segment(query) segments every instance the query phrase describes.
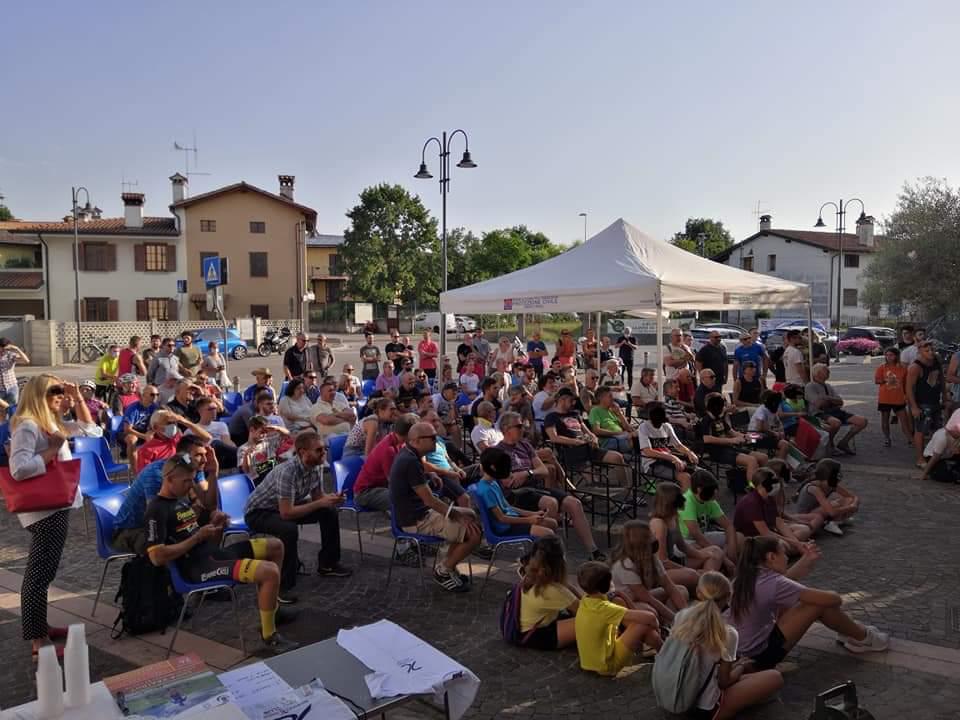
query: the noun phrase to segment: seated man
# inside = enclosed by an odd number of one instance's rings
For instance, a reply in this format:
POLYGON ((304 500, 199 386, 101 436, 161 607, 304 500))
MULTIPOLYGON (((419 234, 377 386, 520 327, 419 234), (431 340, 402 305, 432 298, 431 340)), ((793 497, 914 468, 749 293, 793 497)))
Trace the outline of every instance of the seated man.
POLYGON ((852 439, 867 426, 867 418, 847 412, 842 407, 844 402, 828 382, 830 375, 829 367, 819 363, 812 367, 812 381, 805 385, 804 395, 809 411, 822 422, 830 436, 830 446, 833 447, 835 436, 842 426, 846 425, 850 428, 841 441, 835 445, 837 451, 850 455, 856 454, 849 444, 852 439))
POLYGON ((534 443, 538 443, 539 435, 536 425, 531 401, 532 397, 522 385, 514 385, 508 391, 508 402, 506 408, 507 411, 518 413, 521 417, 524 425, 524 433, 527 439, 534 443))
POLYGON ((138 451, 136 457, 136 469, 138 473, 148 464, 156 460, 169 458, 175 453, 177 444, 182 436, 178 425, 183 426, 203 442, 208 443, 211 439, 211 435, 194 423, 168 410, 161 409, 153 413, 150 419, 150 438, 138 451))
POLYGON ((467 580, 456 569, 457 564, 479 546, 482 538, 482 531, 475 513, 469 509, 448 505, 432 494, 421 458, 433 450, 436 442, 436 431, 429 423, 419 422, 410 429, 407 443, 398 453, 391 468, 389 479, 390 499, 396 525, 407 532, 439 537, 450 543, 442 561, 437 563, 433 578, 441 588, 451 592, 464 592, 468 590, 467 580))
POLYGON ((156 497, 150 501, 145 512, 147 556, 155 566, 163 566, 174 561, 187 582, 200 583, 219 578, 228 578, 240 583, 255 583, 258 587, 258 606, 260 611, 261 633, 265 648, 272 653, 279 654, 297 648, 298 644, 286 639, 276 631, 278 590, 280 575, 278 567, 283 561, 283 547, 279 540, 272 538, 257 538, 220 548, 222 532, 230 518, 217 509, 211 512, 202 526, 194 509, 186 498, 193 484, 195 471, 191 464, 178 455, 164 462, 162 473, 162 485, 156 497))
POLYGON ((735 569, 739 548, 743 541, 743 536, 737 532, 717 500, 718 481, 710 471, 701 468, 693 471, 690 487, 684 494, 684 505, 678 513, 677 521, 684 541, 696 547, 705 549, 711 546, 717 546, 725 549, 724 571, 732 574, 735 569))
POLYGON ((289 443, 285 443, 289 437, 289 432, 286 428, 270 424, 267 418, 258 414, 250 419, 247 442, 240 446, 237 451, 237 465, 257 487, 276 465, 283 462, 284 443, 289 447, 289 443))
POLYGON ((199 421, 199 415, 196 409, 195 402, 201 393, 201 388, 192 380, 182 379, 176 382, 173 396, 165 405, 166 409, 184 417, 193 422, 199 421))
POLYGON ((634 384, 630 391, 633 405, 642 411, 651 403, 658 401, 658 388, 655 379, 655 373, 653 368, 643 368, 638 379, 634 384))
POLYGON ((960 410, 955 410, 948 421, 945 427, 935 431, 923 451, 925 462, 921 479, 925 480, 929 478, 942 482, 951 482, 960 483, 960 437, 960 410))
POLYGON ((503 439, 503 435, 495 425, 497 415, 497 411, 492 402, 482 400, 475 408, 475 419, 476 423, 471 432, 471 441, 478 452, 482 452, 485 448, 495 446, 503 439))
POLYGON ((317 558, 317 575, 329 577, 348 577, 353 572, 340 563, 340 535, 337 509, 344 501, 343 494, 324 494, 321 484, 321 467, 324 455, 324 446, 319 434, 311 430, 304 430, 297 435, 294 446, 295 456, 271 470, 246 501, 244 519, 251 531, 274 536, 283 543, 283 561, 280 576, 279 602, 286 604, 296 603, 296 598, 290 592, 296 583, 299 562, 298 551, 299 525, 317 523, 321 533, 321 546, 317 558))
POLYGON ((750 443, 744 434, 734 431, 726 414, 724 401, 720 393, 711 393, 705 400, 706 411, 700 423, 701 432, 706 452, 712 460, 722 464, 745 469, 748 484, 758 469, 766 464, 768 459, 765 453, 742 448, 750 443))
POLYGON ((109 410, 110 406, 104 401, 95 396, 98 387, 94 381, 90 380, 86 380, 79 384, 79 388, 81 396, 90 413, 93 422, 103 428, 109 427, 109 410))
POLYGON ((579 391, 579 409, 582 413, 587 414, 591 411, 595 400, 595 395, 599 386, 600 376, 597 370, 589 369, 584 373, 584 382, 579 391))
POLYGON ((329 377, 324 379, 321 385, 320 397, 314 407, 313 423, 318 429, 321 438, 325 439, 332 435, 347 434, 356 422, 356 412, 342 396, 338 397, 335 380, 329 377))
POLYGON ((470 507, 469 499, 462 488, 475 482, 479 479, 481 473, 479 465, 475 464, 460 468, 450 457, 447 450, 447 441, 443 438, 444 425, 436 411, 430 410, 421 416, 420 420, 431 424, 437 432, 437 442, 434 450, 424 456, 423 461, 425 469, 439 478, 445 487, 445 496, 462 506, 470 507))
POLYGON ((563 448, 568 467, 579 467, 589 462, 625 465, 622 453, 599 447, 599 439, 584 424, 580 416, 573 410, 577 397, 572 389, 564 387, 557 392, 554 411, 548 414, 544 422, 544 430, 549 440, 555 445, 563 448))
POLYGON ((493 407, 495 411, 494 421, 502 408, 502 404, 499 399, 498 395, 500 388, 497 378, 491 376, 483 379, 480 388, 480 393, 472 402, 470 408, 470 415, 475 417, 478 416, 478 408, 481 403, 486 402, 490 403, 493 407))
POLYGON ((630 455, 633 451, 632 436, 632 427, 619 406, 614 401, 613 394, 609 386, 602 386, 597 389, 594 404, 589 413, 589 420, 592 430, 599 437, 600 445, 603 449, 615 450, 625 455, 630 455))
MULTIPOLYGON (((114 519, 114 529, 111 546, 119 552, 131 552, 142 556, 146 550, 146 536, 144 515, 148 502, 156 496, 162 484, 162 468, 166 459, 151 462, 139 472, 124 497, 123 502, 114 519)), ((196 436, 186 435, 181 438, 176 447, 176 454, 188 457, 196 472, 190 497, 199 510, 214 511, 218 505, 218 480, 219 470, 215 453, 196 436)))
POLYGON ((254 369, 251 373, 255 379, 254 384, 248 386, 243 393, 243 399, 245 403, 249 403, 253 401, 260 392, 269 392, 272 397, 276 397, 276 393, 272 383, 272 373, 268 368, 263 367, 254 369))
POLYGON ((666 420, 666 411, 662 404, 656 403, 649 408, 649 419, 640 425, 637 436, 642 460, 642 472, 649 477, 677 482, 684 491, 690 486, 690 475, 688 470, 699 463, 697 455, 680 441, 671 425, 666 420))
POLYGON ((159 407, 157 400, 159 394, 157 388, 152 385, 147 385, 142 390, 139 401, 128 406, 123 413, 122 437, 127 457, 133 467, 137 467, 136 449, 150 438, 150 418, 159 407))
POLYGON ((665 381, 663 386, 664 394, 663 405, 667 415, 667 420, 679 437, 689 439, 697 421, 696 417, 687 411, 679 400, 679 383, 676 377, 665 381))
POLYGON ((686 368, 679 369, 675 377, 677 384, 677 400, 686 411, 691 413, 695 413, 695 400, 696 386, 690 370, 686 368))
POLYGON ((118 383, 119 385, 118 391, 115 395, 111 404, 111 410, 114 416, 122 415, 126 408, 140 400, 140 394, 137 390, 137 377, 131 373, 125 373, 119 377, 118 383))
POLYGON ((696 389, 693 402, 695 411, 698 416, 702 417, 706 411, 705 404, 706 397, 713 393, 719 393, 721 389, 717 387, 716 380, 716 373, 711 368, 706 368, 701 371, 699 376, 700 382, 696 389))
POLYGON ((242 445, 248 441, 248 425, 251 418, 256 414, 265 417, 269 424, 286 428, 283 418, 276 414, 276 401, 271 392, 265 390, 256 395, 253 402, 241 405, 229 419, 228 427, 231 438, 236 446, 242 445))
POLYGON ((407 413, 397 417, 390 430, 375 446, 364 462, 354 484, 354 501, 357 506, 366 510, 374 510, 386 512, 390 511, 390 498, 388 486, 389 474, 395 457, 406 444, 409 431, 419 420, 417 416, 407 413))
POLYGON ((399 410, 406 412, 413 411, 416 407, 420 396, 420 392, 417 386, 417 379, 414 372, 404 370, 400 376, 400 384, 395 401, 399 410))
POLYGON ((534 414, 535 421, 542 424, 548 413, 553 410, 555 402, 555 397, 558 387, 558 376, 550 370, 541 377, 538 383, 539 390, 535 395, 532 402, 532 407, 534 414))
POLYGON ((608 359, 604 366, 605 370, 599 379, 599 386, 608 388, 612 394, 612 398, 617 405, 626 410, 628 417, 631 410, 632 404, 628 398, 626 389, 622 383, 620 367, 618 361, 614 359, 608 359))
POLYGON ((319 376, 317 370, 309 370, 303 375, 305 394, 311 403, 316 403, 320 396, 319 376))

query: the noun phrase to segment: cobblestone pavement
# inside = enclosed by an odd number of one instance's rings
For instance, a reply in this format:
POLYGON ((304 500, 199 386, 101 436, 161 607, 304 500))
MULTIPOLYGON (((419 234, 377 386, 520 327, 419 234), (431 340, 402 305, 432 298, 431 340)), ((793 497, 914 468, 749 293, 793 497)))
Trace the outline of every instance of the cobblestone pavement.
MULTIPOLYGON (((866 414, 872 425, 857 441, 858 456, 844 459, 845 480, 863 499, 863 511, 844 538, 822 537, 824 556, 807 584, 840 591, 851 614, 898 637, 948 648, 960 648, 960 578, 949 538, 960 501, 960 487, 919 482, 903 442, 893 448, 882 448, 872 382, 872 367, 853 359, 836 368, 832 380, 852 411, 866 414)), ((612 682, 578 671, 575 651, 553 653, 522 651, 506 646, 497 636, 496 619, 505 584, 492 581, 482 598, 478 591, 452 598, 430 584, 421 592, 413 568, 395 569, 393 582, 385 588, 386 559, 368 554, 362 566, 356 553, 347 552, 344 559, 358 570, 350 580, 302 577, 297 588, 301 617, 289 627, 288 635, 304 643, 329 637, 341 628, 385 618, 398 622, 471 668, 484 681, 469 718, 577 718, 603 715, 614 718, 649 715, 656 718, 645 667, 612 682)), ((743 716, 750 718, 805 718, 813 709, 813 695, 847 679, 856 681, 861 701, 876 717, 954 718, 960 705, 960 685, 945 678, 905 668, 864 662, 862 658, 801 647, 789 657, 791 668, 780 699, 743 716)), ((92 594, 101 568, 92 540, 84 537, 82 522, 75 516, 68 545, 56 582, 59 588, 92 594)), ((0 613, 0 639, 16 661, 16 671, 2 676, 0 704, 24 701, 31 696, 31 672, 21 672, 29 660, 28 649, 18 640, 19 622, 0 613)), ((0 567, 22 573, 27 536, 14 519, 0 514, 0 567)), ((193 632, 233 646, 237 636, 225 606, 210 604, 204 608, 193 632)), ((98 652, 96 676, 126 670, 126 662, 98 652)), ((256 627, 252 590, 245 588, 241 599, 251 641, 256 627)), ((303 539, 300 555, 312 566, 317 546, 303 539)), ((119 573, 112 570, 103 596, 112 600, 119 573)), ((573 543, 571 566, 583 557, 573 543)), ((425 710, 407 710, 411 717, 425 715, 425 710)))

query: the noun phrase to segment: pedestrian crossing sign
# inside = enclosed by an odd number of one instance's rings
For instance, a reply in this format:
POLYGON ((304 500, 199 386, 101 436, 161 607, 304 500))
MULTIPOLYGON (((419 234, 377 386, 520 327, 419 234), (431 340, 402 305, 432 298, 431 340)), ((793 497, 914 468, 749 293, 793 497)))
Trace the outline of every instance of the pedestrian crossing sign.
POLYGON ((208 289, 220 286, 223 282, 221 275, 221 260, 219 256, 211 256, 209 257, 204 257, 202 261, 202 270, 206 286, 208 289))

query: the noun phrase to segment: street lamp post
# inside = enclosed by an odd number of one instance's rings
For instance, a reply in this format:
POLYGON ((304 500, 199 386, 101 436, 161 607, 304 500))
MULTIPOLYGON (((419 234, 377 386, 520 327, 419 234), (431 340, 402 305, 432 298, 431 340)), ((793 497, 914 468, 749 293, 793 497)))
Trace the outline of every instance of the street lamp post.
MULTIPOLYGON (((845 228, 845 217, 850 203, 857 202, 861 205, 861 213, 858 219, 858 223, 866 219, 865 209, 863 201, 858 198, 854 198, 845 202, 841 199, 838 203, 828 201, 822 205, 818 214, 818 219, 814 227, 819 228, 827 227, 822 218, 823 209, 829 206, 834 207, 836 218, 836 228, 838 240, 838 249, 837 290, 836 329, 839 333, 841 314, 843 257, 843 247, 845 228)), ((830 275, 832 276, 832 257, 831 259, 830 275)), ((828 299, 828 313, 829 311, 829 297, 828 299)))
POLYGON ((582 212, 578 215, 583 218, 584 225, 583 240, 585 244, 587 240, 587 212, 582 212))
POLYGON ((72 187, 72 206, 74 237, 74 259, 75 293, 75 317, 77 341, 77 361, 82 363, 81 318, 79 279, 80 261, 79 263, 79 239, 78 235, 79 211, 78 198, 81 191, 86 195, 86 203, 84 207, 84 213, 92 212, 89 193, 87 189, 82 187, 72 187))
MULTIPOLYGON (((464 137, 465 147, 461 160, 457 163, 457 167, 466 169, 475 168, 476 164, 472 159, 469 150, 469 142, 466 132, 460 128, 450 133, 443 131, 441 138, 431 137, 425 143, 422 150, 420 167, 414 177, 418 179, 430 179, 434 176, 429 172, 425 159, 426 148, 435 141, 440 149, 440 182, 442 201, 442 231, 441 246, 442 268, 442 291, 446 292, 448 287, 447 218, 447 195, 449 190, 450 174, 450 144, 455 136, 459 134, 464 137)), ((441 371, 443 367, 443 361, 446 357, 446 313, 441 313, 440 343, 441 371)))

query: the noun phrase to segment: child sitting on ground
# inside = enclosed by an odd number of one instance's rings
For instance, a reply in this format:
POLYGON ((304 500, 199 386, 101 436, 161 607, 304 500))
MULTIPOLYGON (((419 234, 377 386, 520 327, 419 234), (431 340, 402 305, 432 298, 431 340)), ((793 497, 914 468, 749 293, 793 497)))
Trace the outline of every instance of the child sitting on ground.
POLYGON ((686 588, 673 582, 658 556, 659 544, 646 521, 630 520, 624 524, 620 544, 613 552, 612 575, 615 589, 626 596, 632 603, 633 608, 655 611, 661 624, 669 625, 673 622, 675 610, 686 608, 689 596, 686 588))
POLYGON ((520 606, 520 629, 524 646, 542 650, 553 650, 571 645, 576 641, 575 618, 582 593, 566 582, 567 571, 562 543, 554 535, 537 539, 530 554, 525 558, 520 606), (566 617, 560 617, 565 610, 566 617))
POLYGON ((838 536, 844 535, 840 525, 849 522, 859 508, 859 497, 839 485, 842 478, 840 462, 827 458, 819 461, 816 466, 813 479, 801 487, 795 500, 793 517, 801 522, 806 522, 812 516, 817 516, 821 519, 823 530, 838 536))
POLYGON ((631 662, 636 654, 644 644, 658 650, 662 644, 657 617, 653 612, 626 608, 607 599, 611 584, 611 570, 606 564, 590 560, 579 567, 578 582, 586 595, 579 602, 575 623, 575 633, 581 668, 606 676, 614 676, 631 662), (620 625, 627 627, 623 632, 618 632, 620 625))
POLYGON ((491 526, 494 532, 502 536, 520 536, 531 535, 535 537, 554 536, 553 532, 558 526, 556 521, 546 516, 546 511, 527 511, 511 506, 507 501, 498 481, 508 479, 511 474, 511 457, 504 449, 495 446, 486 448, 480 455, 480 464, 483 475, 477 484, 475 491, 479 496, 486 508, 491 526))

